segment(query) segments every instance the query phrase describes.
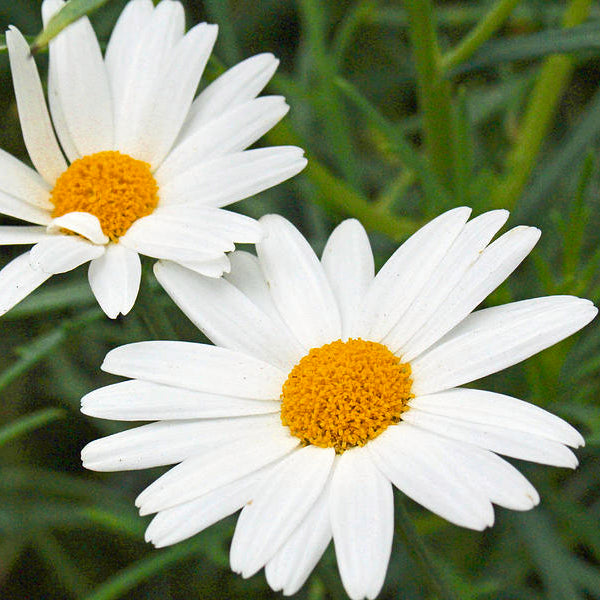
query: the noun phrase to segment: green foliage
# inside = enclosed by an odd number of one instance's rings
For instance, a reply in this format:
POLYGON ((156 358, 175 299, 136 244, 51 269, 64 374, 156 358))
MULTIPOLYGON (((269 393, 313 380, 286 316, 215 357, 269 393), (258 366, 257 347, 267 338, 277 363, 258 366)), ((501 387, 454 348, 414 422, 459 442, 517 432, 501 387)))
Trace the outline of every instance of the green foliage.
MULTIPOLYGON (((475 214, 500 206, 513 209, 510 226, 525 223, 539 226, 545 235, 529 260, 488 301, 492 304, 547 294, 576 294, 600 303, 600 49, 600 8, 587 0, 502 0, 483 2, 344 0, 321 2, 314 0, 189 0, 185 2, 188 26, 204 20, 220 23, 220 37, 202 85, 239 60, 259 52, 274 52, 283 62, 267 92, 285 94, 292 111, 265 139, 268 144, 296 144, 305 148, 310 165, 294 180, 238 204, 237 209, 252 216, 278 211, 297 223, 319 252, 333 226, 346 216, 359 218, 369 231, 379 266, 421 224, 444 209, 461 204, 472 206, 475 214)), ((260 574, 246 581, 229 572, 227 555, 234 524, 231 518, 174 547, 156 551, 142 541, 147 520, 137 516, 132 500, 156 476, 156 472, 89 473, 80 468, 79 451, 86 442, 124 427, 79 414, 79 398, 90 390, 116 381, 98 369, 106 352, 120 344, 147 339, 204 340, 153 280, 147 263, 139 300, 129 316, 110 323, 95 305, 82 269, 54 279, 0 319, 0 575, 0 598, 112 600, 116 599, 275 598, 260 574)), ((380 597, 425 600, 440 598, 583 600, 600 597, 600 487, 597 464, 600 459, 600 327, 595 322, 582 333, 486 381, 486 386, 536 403, 573 422, 584 434, 588 445, 579 452, 581 467, 573 473, 535 465, 519 465, 541 493, 543 505, 523 515, 497 508, 497 525, 483 534, 454 527, 411 502, 397 507, 398 528, 386 583, 380 597)), ((101 7, 91 18, 100 39, 105 43, 125 0, 71 0, 42 34, 38 0, 0 1, 0 18, 19 27, 38 51, 74 18, 101 7)), ((6 54, 0 53, 1 147, 25 160, 6 54)), ((318 600, 344 597, 331 547, 297 597, 318 600)), ((0 267, 15 255, 13 249, 0 247, 0 267)), ((45 69, 43 51, 35 59, 45 69)))

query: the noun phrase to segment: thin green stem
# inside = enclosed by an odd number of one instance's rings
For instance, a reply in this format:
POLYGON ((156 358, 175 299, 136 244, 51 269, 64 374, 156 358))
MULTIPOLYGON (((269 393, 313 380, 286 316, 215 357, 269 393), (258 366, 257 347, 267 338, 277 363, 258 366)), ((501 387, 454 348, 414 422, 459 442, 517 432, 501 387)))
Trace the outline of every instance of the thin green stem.
POLYGON ((509 16, 520 0, 499 0, 495 5, 490 12, 485 15, 481 20, 461 41, 456 47, 445 54, 441 60, 441 68, 446 73, 455 67, 468 59, 500 28, 509 16))
POLYGON ((409 516, 403 501, 396 496, 396 522, 405 541, 407 547, 413 556, 419 563, 423 573, 429 582, 431 590, 440 600, 458 600, 459 596, 450 586, 439 570, 433 558, 422 539, 409 516))
POLYGON ((451 100, 451 83, 443 78, 441 56, 435 28, 433 4, 431 0, 405 0, 404 4, 408 15, 408 31, 413 51, 417 76, 417 84, 420 109, 423 117, 423 126, 426 152, 433 168, 442 183, 450 190, 454 190, 455 154, 452 105, 451 100))
MULTIPOLYGON (((492 198, 492 205, 510 209, 514 207, 524 188, 533 170, 542 144, 550 128, 552 120, 574 69, 574 61, 569 55, 555 55, 547 58, 544 62, 532 93, 522 123, 518 137, 506 162, 504 183, 499 184, 492 198)), ((585 21, 590 12, 591 0, 571 0, 563 17, 563 27, 568 28, 573 27, 585 21)))

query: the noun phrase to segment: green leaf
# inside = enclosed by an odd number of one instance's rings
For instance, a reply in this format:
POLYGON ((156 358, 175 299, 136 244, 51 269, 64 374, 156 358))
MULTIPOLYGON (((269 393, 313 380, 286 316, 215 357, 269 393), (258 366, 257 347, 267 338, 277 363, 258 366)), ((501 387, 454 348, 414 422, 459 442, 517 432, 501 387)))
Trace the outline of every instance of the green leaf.
POLYGON ((52 17, 45 28, 35 39, 30 48, 32 53, 37 53, 41 49, 47 46, 50 41, 69 25, 83 16, 90 14, 109 0, 70 0, 63 8, 52 17))
POLYGON ((600 50, 600 22, 594 21, 569 28, 559 29, 550 29, 536 34, 519 36, 508 39, 490 42, 484 45, 471 59, 449 71, 448 76, 451 77, 471 71, 515 61, 539 59, 548 55, 557 54, 600 50))
POLYGON ((9 442, 24 435, 33 430, 65 416, 65 411, 57 408, 50 408, 40 410, 22 417, 0 428, 0 447, 9 442))
POLYGON ((69 334, 102 317, 104 313, 98 309, 92 309, 78 317, 64 321, 62 324, 49 332, 38 337, 28 344, 19 348, 17 352, 20 358, 12 366, 0 373, 0 390, 8 385, 13 381, 48 355, 67 339, 69 334))
POLYGON ((534 175, 533 180, 519 203, 517 215, 519 219, 528 218, 535 215, 535 211, 540 208, 540 203, 554 191, 556 186, 580 159, 584 153, 600 136, 600 90, 595 95, 577 124, 572 128, 565 138, 560 142, 555 151, 551 153, 534 175))

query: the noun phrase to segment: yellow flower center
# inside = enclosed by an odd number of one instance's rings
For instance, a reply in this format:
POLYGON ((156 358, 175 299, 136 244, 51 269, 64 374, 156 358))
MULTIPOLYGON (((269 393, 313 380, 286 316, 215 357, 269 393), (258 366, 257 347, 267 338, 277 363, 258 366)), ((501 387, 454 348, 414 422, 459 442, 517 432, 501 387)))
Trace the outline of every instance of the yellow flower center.
POLYGON ((385 345, 360 339, 338 340, 318 348, 314 348, 294 366, 282 388, 281 420, 302 443, 325 447, 334 447, 338 454, 352 447, 362 446, 382 433, 388 426, 399 422, 410 398, 415 397, 411 392, 411 365, 402 363, 385 345))
POLYGON ((113 242, 124 234, 136 220, 153 212, 158 204, 158 186, 151 172, 149 164, 116 151, 105 151, 83 157, 73 162, 69 167, 58 179, 51 194, 51 202, 55 205, 51 216, 55 218, 74 211, 91 213, 99 219, 102 230, 113 242))

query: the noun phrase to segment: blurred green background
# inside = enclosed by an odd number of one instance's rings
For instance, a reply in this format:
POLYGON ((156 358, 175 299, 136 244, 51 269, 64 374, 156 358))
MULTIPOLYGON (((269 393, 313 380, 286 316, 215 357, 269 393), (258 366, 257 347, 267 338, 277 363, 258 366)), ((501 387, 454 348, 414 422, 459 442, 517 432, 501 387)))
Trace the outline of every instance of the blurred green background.
MULTIPOLYGON (((358 217, 368 229, 379 267, 406 236, 440 211, 463 203, 473 207, 475 215, 492 208, 511 208, 510 226, 528 224, 542 227, 543 238, 525 264, 485 302, 490 305, 539 295, 568 293, 600 301, 600 167, 600 6, 588 0, 540 0, 467 2, 311 0, 186 0, 188 27, 203 20, 220 24, 219 40, 201 86, 238 61, 258 52, 273 52, 282 64, 266 93, 285 94, 292 111, 261 143, 302 145, 310 166, 292 181, 235 205, 237 210, 256 217, 278 211, 297 224, 319 253, 331 229, 346 216, 358 217), (428 66, 427 18, 433 17, 442 60, 428 66)), ((229 518, 192 539, 160 551, 142 541, 149 518, 138 517, 132 500, 162 470, 96 474, 82 470, 78 454, 86 442, 124 427, 80 415, 79 400, 88 391, 116 380, 98 370, 106 351, 120 344, 145 339, 205 340, 156 285, 147 269, 138 301, 131 314, 112 323, 101 314, 90 293, 84 268, 56 278, 0 319, 0 599, 115 599, 274 598, 261 573, 246 581, 228 571, 228 548, 236 519, 229 518), (156 318, 157 303, 162 304, 171 322, 156 318)), ((576 471, 518 463, 543 497, 539 508, 523 514, 496 508, 496 526, 482 533, 457 528, 409 501, 409 513, 457 598, 578 600, 600 598, 600 327, 597 321, 581 333, 521 364, 477 384, 534 402, 569 420, 584 433, 587 443, 576 471)), ((397 532, 382 598, 431 599, 436 597, 411 549, 411 541, 397 532)), ((6 53, 0 53, 0 147, 26 161, 6 53)), ((331 546, 298 597, 316 600, 344 597, 331 546)), ((32 37, 41 30, 38 0, 0 0, 1 25, 13 24, 32 37)), ((99 38, 105 42, 125 1, 108 1, 91 17, 99 38)), ((19 247, 0 247, 0 267, 24 250, 19 247)), ((41 52, 36 61, 45 75, 48 56, 41 52)))

